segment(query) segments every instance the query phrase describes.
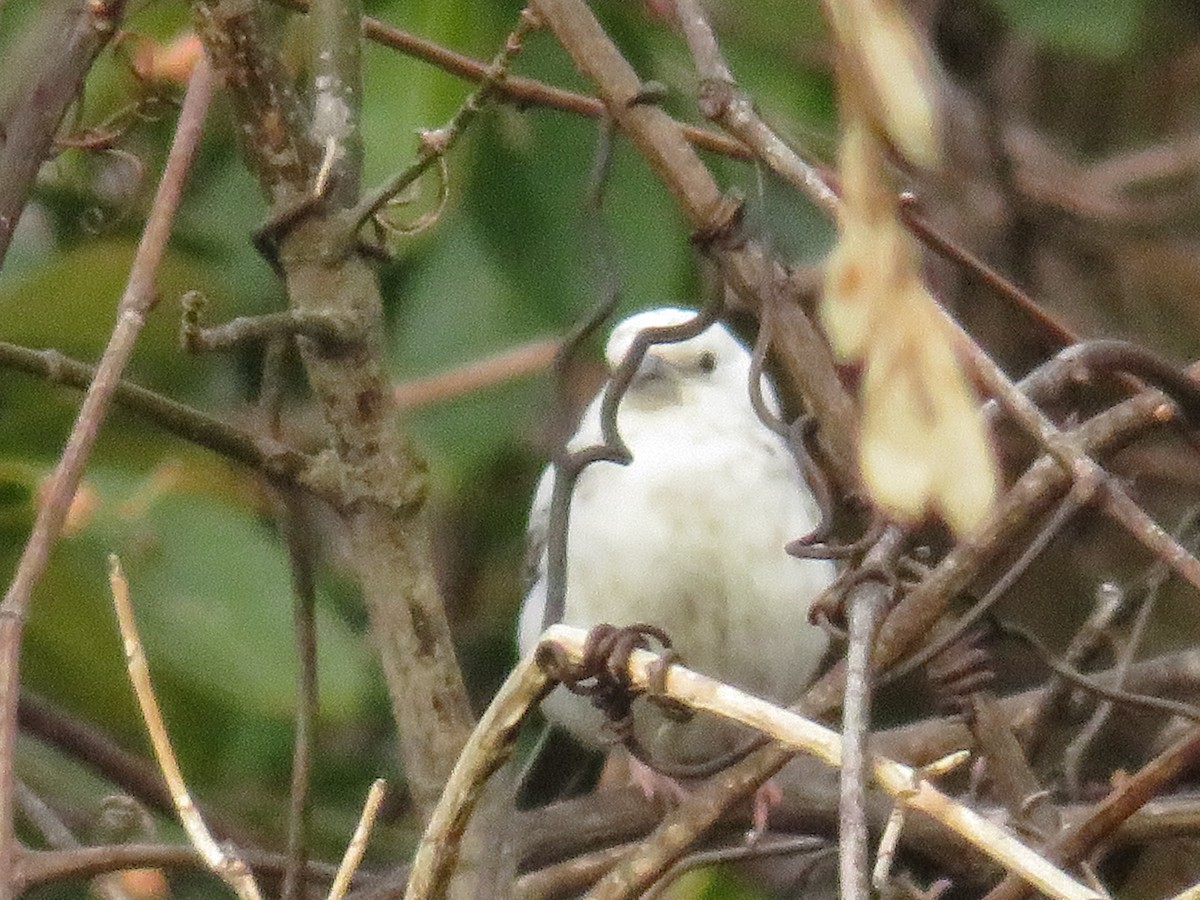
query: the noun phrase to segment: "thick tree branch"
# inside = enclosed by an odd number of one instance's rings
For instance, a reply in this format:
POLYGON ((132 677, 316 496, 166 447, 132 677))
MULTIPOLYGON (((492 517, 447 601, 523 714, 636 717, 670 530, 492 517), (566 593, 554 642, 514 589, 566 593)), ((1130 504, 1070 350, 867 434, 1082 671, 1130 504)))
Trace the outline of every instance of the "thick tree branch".
POLYGON ((342 510, 348 545, 359 578, 392 702, 406 778, 418 808, 428 816, 470 731, 472 718, 431 565, 422 464, 397 434, 392 397, 383 359, 382 305, 377 282, 368 262, 346 242, 345 210, 354 199, 346 192, 323 198, 314 188, 320 154, 304 125, 307 118, 263 36, 258 4, 245 0, 203 0, 196 4, 200 33, 233 100, 238 133, 249 135, 243 150, 276 208, 278 265, 286 283, 291 310, 306 315, 327 315, 356 323, 364 339, 347 348, 332 349, 304 338, 297 339, 308 378, 333 437, 333 463, 360 498, 342 510))

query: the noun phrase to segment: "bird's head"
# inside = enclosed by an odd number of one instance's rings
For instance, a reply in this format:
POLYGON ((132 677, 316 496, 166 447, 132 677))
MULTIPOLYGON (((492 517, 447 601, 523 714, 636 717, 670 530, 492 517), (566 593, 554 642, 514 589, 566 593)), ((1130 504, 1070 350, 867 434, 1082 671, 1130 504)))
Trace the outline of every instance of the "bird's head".
MULTIPOLYGON (((750 357, 744 346, 721 324, 715 323, 693 338, 667 343, 654 343, 647 348, 626 394, 626 401, 639 405, 663 405, 696 402, 707 396, 747 397, 750 357)), ((698 314, 693 310, 666 307, 643 311, 624 320, 615 327, 606 345, 606 358, 611 372, 615 371, 629 353, 638 334, 652 328, 676 326, 689 321, 698 314)))

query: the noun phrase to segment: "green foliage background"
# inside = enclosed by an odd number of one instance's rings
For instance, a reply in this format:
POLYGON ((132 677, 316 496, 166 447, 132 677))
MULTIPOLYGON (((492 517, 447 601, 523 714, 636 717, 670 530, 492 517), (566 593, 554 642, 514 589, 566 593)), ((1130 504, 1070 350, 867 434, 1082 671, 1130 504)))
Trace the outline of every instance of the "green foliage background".
MULTIPOLYGON (((267 844, 279 846, 288 779, 295 666, 287 562, 260 485, 248 474, 118 411, 110 419, 87 477, 90 507, 80 528, 63 539, 36 596, 23 662, 26 684, 145 754, 146 747, 125 676, 105 581, 105 555, 117 551, 126 563, 150 660, 185 769, 203 801, 252 823, 267 844)), ((597 140, 597 124, 555 110, 491 108, 450 156, 450 204, 435 228, 397 243, 395 260, 383 267, 394 379, 427 375, 536 338, 561 334, 596 301, 597 281, 583 200, 597 140)), ((404 425, 429 462, 438 521, 440 571, 472 690, 481 705, 512 660, 511 627, 520 601, 523 517, 538 469, 561 430, 549 377, 540 375, 407 415, 404 425)), ((48 165, 0 277, 0 339, 94 360, 106 339, 175 117, 170 109, 159 121, 137 122, 120 143, 144 168, 140 178, 127 159, 68 150, 48 165)), ((178 298, 187 289, 204 292, 211 322, 283 308, 281 288, 248 239, 267 212, 263 198, 239 161, 223 103, 215 104, 159 280, 160 298, 128 374, 136 382, 249 426, 258 361, 253 353, 189 358, 176 350, 178 298)), ((369 781, 380 774, 399 785, 387 706, 360 610, 340 566, 338 548, 325 537, 320 606, 321 711, 314 818, 320 855, 339 854, 369 781)), ((762 2, 711 4, 734 71, 772 121, 802 146, 830 158, 835 143, 836 115, 817 3, 762 2)), ((618 141, 603 221, 616 242, 624 308, 697 302, 704 282, 675 205, 638 156, 618 141)), ((30 526, 38 482, 52 466, 76 409, 77 394, 0 370, 0 573, 11 573, 30 526)), ((471 86, 394 51, 369 44, 366 53, 366 184, 375 183, 413 158, 416 131, 445 123, 471 86)), ((1043 49, 1109 60, 1143 54, 1155 0, 995 0, 996 10, 1043 49)), ((515 22, 517 5, 496 0, 371 3, 369 13, 478 58, 491 57, 515 22)), ((694 77, 682 43, 633 0, 598 0, 597 10, 641 76, 669 84, 668 109, 694 122, 694 77)), ((745 165, 710 159, 725 183, 746 193, 756 223, 799 262, 816 262, 829 244, 830 229, 810 208, 745 165)), ((103 797, 104 787, 43 746, 28 741, 21 746, 20 774, 88 820, 103 797)), ((91 75, 76 128, 96 123, 137 96, 140 88, 111 51, 91 75)), ((589 90, 550 35, 534 34, 515 71, 583 91, 589 90)), ((0 54, 16 60, 43 10, 34 0, 8 0, 0 14, 0 54)), ((184 3, 138 3, 126 27, 148 37, 167 40, 189 24, 184 3)), ((398 860, 415 837, 402 819, 376 836, 369 860, 398 860)), ((289 406, 293 435, 315 442, 297 378, 289 406)), ((304 36, 293 14, 276 11, 286 53, 297 55, 304 36)))

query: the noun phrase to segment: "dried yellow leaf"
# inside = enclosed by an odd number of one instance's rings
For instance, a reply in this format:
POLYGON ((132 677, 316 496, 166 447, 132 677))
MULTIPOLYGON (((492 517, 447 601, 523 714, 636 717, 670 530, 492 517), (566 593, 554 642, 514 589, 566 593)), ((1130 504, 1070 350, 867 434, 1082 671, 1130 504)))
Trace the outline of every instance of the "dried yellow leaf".
POLYGON ((901 153, 914 164, 927 168, 935 167, 939 154, 937 86, 927 52, 903 9, 893 0, 825 0, 827 14, 844 59, 838 69, 843 89, 849 88, 856 96, 857 102, 875 127, 882 131, 901 153))

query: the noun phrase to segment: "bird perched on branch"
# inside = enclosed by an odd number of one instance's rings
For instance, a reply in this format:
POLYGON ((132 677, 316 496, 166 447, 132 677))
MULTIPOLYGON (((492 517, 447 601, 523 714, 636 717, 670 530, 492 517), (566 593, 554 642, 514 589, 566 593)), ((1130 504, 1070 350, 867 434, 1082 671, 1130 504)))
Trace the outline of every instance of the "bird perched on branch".
MULTIPOLYGON (((786 543, 815 529, 820 517, 818 506, 786 442, 758 418, 749 399, 751 359, 747 350, 722 324, 713 324, 692 338, 649 345, 618 407, 616 426, 633 459, 626 465, 601 460, 584 467, 576 480, 569 514, 564 623, 576 626, 651 624, 667 632, 685 665, 779 703, 794 701, 810 681, 827 646, 826 634, 807 620, 810 603, 835 577, 830 561, 793 559, 784 552, 786 543)), ((649 763, 671 768, 702 765, 742 747, 753 733, 703 713, 684 723, 640 699, 632 710, 633 732, 649 763)), ((547 545, 554 467, 550 465, 541 478, 530 514, 531 556, 537 568, 520 617, 519 642, 523 653, 533 649, 543 628, 547 598, 547 545)), ((559 688, 542 704, 547 716, 587 744, 603 744, 604 715, 587 702, 559 688)), ((691 310, 661 307, 636 314, 615 326, 605 350, 610 372, 617 369, 644 328, 681 325, 697 315, 691 310)), ((602 393, 588 406, 568 447, 570 452, 602 443, 602 393)), ((769 408, 778 405, 765 379, 761 389, 769 408)))

